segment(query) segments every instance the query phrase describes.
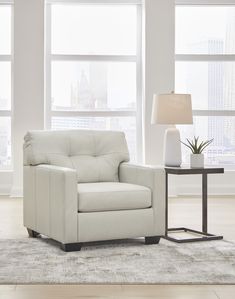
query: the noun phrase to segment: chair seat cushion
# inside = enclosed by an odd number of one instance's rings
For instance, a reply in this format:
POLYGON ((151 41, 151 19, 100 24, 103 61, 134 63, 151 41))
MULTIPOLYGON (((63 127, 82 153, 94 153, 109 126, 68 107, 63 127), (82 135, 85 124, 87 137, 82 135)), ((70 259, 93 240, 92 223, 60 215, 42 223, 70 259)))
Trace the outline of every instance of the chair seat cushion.
POLYGON ((98 183, 82 183, 78 184, 78 212, 89 212, 106 211, 125 210, 140 209, 147 208, 151 207, 151 190, 148 188, 143 186, 131 184, 115 182, 100 182, 98 183))

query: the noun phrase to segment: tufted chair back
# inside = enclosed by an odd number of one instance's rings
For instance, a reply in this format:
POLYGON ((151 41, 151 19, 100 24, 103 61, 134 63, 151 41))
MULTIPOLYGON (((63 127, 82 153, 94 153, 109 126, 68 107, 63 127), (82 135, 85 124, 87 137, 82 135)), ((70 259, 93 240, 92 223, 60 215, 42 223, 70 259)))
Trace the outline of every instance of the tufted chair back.
POLYGON ((126 141, 124 133, 115 131, 77 130, 64 130, 62 131, 31 131, 26 134, 24 138, 24 165, 31 165, 48 164, 76 169, 77 173, 77 179, 78 183, 87 182, 102 182, 106 181, 110 182, 119 181, 118 173, 118 169, 120 162, 129 161, 129 155, 126 141))

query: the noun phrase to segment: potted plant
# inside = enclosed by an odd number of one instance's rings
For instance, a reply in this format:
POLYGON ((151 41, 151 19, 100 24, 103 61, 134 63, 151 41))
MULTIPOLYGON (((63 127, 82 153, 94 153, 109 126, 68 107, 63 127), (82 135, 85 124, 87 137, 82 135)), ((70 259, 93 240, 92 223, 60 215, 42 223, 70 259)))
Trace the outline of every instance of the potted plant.
POLYGON ((199 137, 196 138, 195 135, 193 140, 186 139, 188 143, 180 142, 190 149, 192 153, 190 156, 190 164, 191 168, 203 168, 204 166, 204 155, 203 153, 204 149, 212 143, 213 139, 199 142, 199 137))

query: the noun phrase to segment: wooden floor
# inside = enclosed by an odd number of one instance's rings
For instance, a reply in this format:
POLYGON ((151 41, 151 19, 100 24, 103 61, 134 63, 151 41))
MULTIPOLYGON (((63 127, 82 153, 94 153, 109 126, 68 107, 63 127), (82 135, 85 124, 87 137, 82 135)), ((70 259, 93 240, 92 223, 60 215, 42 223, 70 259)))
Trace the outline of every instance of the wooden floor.
MULTIPOLYGON (((138 299, 143 298, 182 299, 235 299, 235 285, 226 286, 220 285, 0 285, 0 299, 67 299, 84 298, 88 299, 103 298, 109 299, 114 298, 138 299)), ((209 232, 224 235, 224 239, 235 240, 235 198, 229 197, 224 198, 209 198, 209 232)), ((22 224, 22 199, 0 198, 0 238, 28 238, 27 234, 22 224)), ((198 198, 172 198, 170 201, 169 215, 170 221, 170 226, 185 226, 196 229, 201 229, 201 200, 198 198)))

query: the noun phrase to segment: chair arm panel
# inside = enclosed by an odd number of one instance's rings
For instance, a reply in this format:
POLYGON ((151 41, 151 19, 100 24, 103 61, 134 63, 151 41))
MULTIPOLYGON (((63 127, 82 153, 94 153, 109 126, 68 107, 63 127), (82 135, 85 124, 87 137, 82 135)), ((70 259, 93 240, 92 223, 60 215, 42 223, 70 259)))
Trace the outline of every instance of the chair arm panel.
POLYGON ((150 188, 152 192, 152 205, 154 212, 154 231, 156 235, 164 235, 165 233, 165 175, 165 171, 163 167, 157 167, 137 165, 128 163, 121 163, 119 167, 119 176, 120 182, 122 182, 140 185, 150 188))
POLYGON ((77 234, 77 186, 76 171, 72 169, 50 165, 40 165, 36 166, 24 166, 24 225, 38 232, 46 235, 62 243, 70 243, 77 242, 78 235, 77 234), (34 214, 29 216, 28 213, 34 214))

